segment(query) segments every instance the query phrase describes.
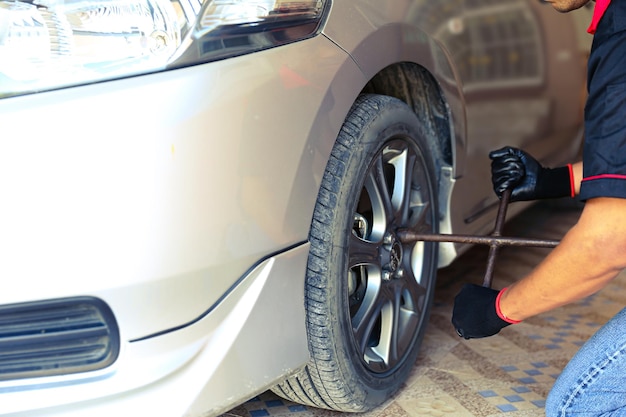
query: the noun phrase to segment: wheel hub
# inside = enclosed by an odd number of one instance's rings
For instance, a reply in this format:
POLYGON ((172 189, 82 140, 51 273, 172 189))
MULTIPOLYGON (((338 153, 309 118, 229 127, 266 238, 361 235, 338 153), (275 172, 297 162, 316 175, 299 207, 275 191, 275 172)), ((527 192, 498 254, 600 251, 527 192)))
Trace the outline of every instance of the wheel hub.
POLYGON ((399 242, 395 241, 391 248, 390 252, 389 261, 389 269, 393 272, 397 271, 401 264, 402 258, 402 247, 399 242))
POLYGON ((393 233, 387 233, 384 238, 383 242, 384 242, 380 250, 381 265, 383 266, 383 278, 386 280, 399 277, 403 275, 402 267, 403 255, 403 248, 401 243, 393 233))

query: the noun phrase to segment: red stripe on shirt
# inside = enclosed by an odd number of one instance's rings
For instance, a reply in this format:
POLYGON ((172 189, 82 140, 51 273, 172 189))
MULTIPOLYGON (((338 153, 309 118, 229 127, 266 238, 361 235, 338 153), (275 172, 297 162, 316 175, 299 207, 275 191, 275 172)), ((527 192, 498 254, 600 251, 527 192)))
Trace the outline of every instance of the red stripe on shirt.
POLYGON ((626 180, 626 175, 614 174, 602 174, 600 175, 592 176, 585 178, 582 179, 582 181, 588 181, 600 179, 615 179, 626 180))
POLYGON ((596 32, 597 26, 609 5, 611 0, 596 0, 596 5, 595 3, 594 11, 591 23, 587 31, 588 33, 593 34, 596 32))
POLYGON ((570 180, 570 197, 574 198, 576 195, 575 181, 572 164, 568 164, 567 166, 568 168, 570 180))

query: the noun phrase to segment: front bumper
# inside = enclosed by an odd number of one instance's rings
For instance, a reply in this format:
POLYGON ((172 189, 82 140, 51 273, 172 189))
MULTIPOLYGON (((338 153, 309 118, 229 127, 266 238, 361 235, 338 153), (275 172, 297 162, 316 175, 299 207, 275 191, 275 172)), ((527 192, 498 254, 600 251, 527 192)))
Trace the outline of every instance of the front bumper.
POLYGON ((187 327, 143 340, 125 343, 118 361, 108 369, 68 376, 0 382, 0 415, 57 416, 102 416, 121 415, 178 416, 215 415, 262 392, 284 377, 298 370, 309 359, 305 329, 303 275, 306 266, 309 244, 304 244, 265 260, 255 268, 208 314, 187 327))

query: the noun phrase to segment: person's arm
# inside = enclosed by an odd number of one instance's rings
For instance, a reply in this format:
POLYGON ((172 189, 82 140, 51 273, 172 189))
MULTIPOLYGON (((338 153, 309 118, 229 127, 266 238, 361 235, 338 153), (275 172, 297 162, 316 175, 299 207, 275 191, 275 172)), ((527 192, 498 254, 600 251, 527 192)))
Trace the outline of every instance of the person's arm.
POLYGON ((522 320, 591 295, 601 289, 623 269, 626 268, 626 223, 623 218, 626 211, 626 199, 610 198, 595 198, 587 201, 579 221, 566 235, 558 246, 527 276, 509 287, 500 297, 500 309, 505 316, 513 320, 522 320))
POLYGON ((582 162, 583 161, 572 164, 572 172, 573 178, 572 180, 575 187, 575 195, 578 195, 580 193, 580 189, 581 183, 583 176, 583 166, 582 162))

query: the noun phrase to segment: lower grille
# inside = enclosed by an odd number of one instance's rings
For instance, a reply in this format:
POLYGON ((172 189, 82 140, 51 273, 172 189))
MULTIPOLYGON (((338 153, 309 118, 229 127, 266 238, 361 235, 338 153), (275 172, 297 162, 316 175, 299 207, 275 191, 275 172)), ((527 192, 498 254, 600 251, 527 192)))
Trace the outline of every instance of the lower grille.
POLYGON ((0 380, 60 375, 97 370, 111 365, 118 357, 120 346, 119 330, 111 309, 102 300, 91 297, 70 298, 0 306, 0 380))

